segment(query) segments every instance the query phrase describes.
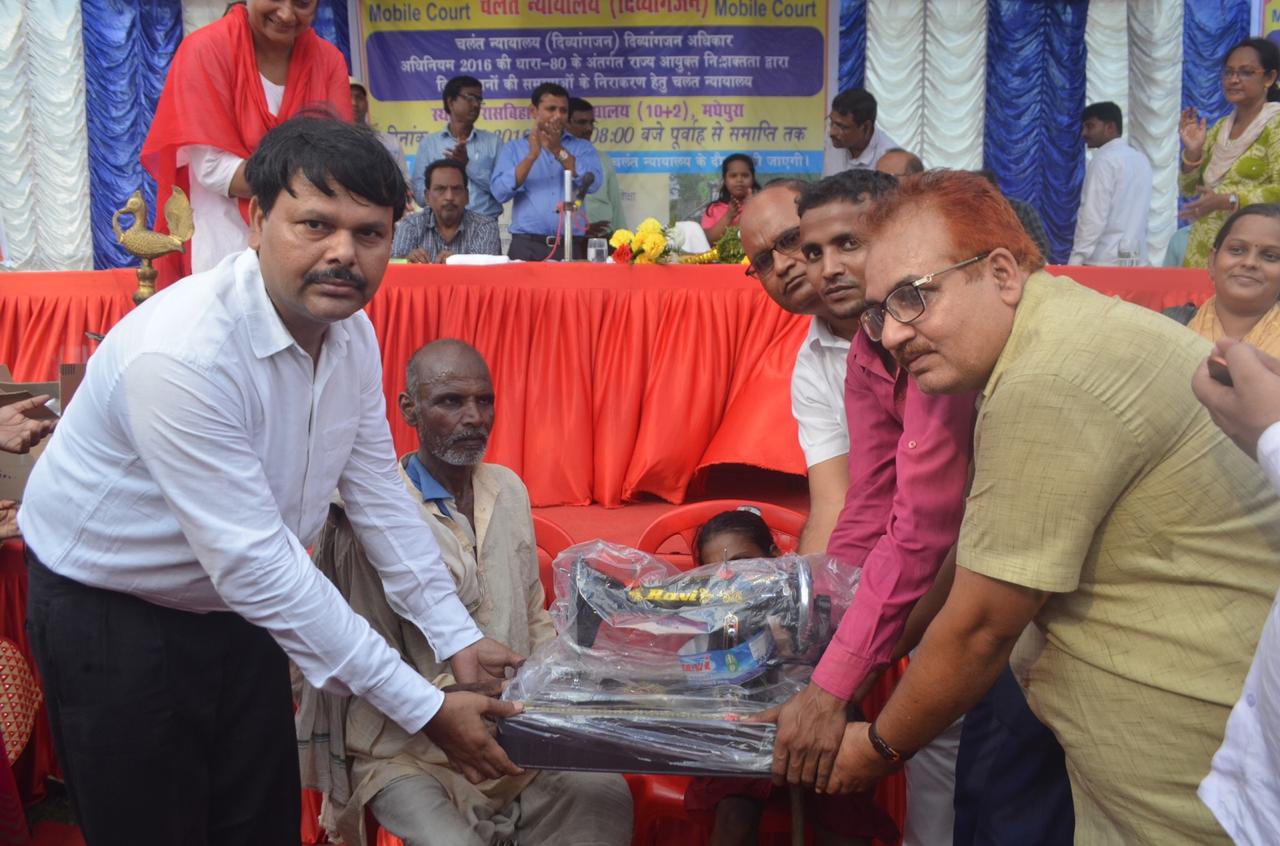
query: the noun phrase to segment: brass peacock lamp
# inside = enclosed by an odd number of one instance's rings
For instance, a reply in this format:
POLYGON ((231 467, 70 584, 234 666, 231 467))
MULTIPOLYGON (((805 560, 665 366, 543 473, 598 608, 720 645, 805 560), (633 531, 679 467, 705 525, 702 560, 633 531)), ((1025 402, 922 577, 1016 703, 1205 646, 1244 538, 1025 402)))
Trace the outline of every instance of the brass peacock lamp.
POLYGON ((128 252, 143 260, 137 271, 138 287, 133 296, 134 303, 139 304, 154 294, 157 272, 152 265, 152 260, 171 253, 182 252, 185 244, 192 236, 194 229, 191 207, 185 192, 175 185, 163 211, 168 224, 169 234, 146 230, 147 207, 141 191, 135 191, 124 206, 113 214, 112 227, 118 241, 128 252), (122 229, 119 220, 121 215, 132 215, 133 221, 128 229, 122 229))

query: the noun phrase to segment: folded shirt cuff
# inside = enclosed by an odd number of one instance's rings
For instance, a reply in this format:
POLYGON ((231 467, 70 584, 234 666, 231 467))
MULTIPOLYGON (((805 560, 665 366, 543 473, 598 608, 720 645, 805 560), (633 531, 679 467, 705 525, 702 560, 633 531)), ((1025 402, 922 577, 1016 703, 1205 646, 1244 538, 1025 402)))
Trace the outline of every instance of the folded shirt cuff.
POLYGON ((400 661, 392 676, 383 683, 363 694, 363 698, 407 732, 413 734, 420 731, 435 715, 443 704, 444 694, 404 662, 400 661))
POLYGON ((849 651, 833 640, 827 647, 812 676, 812 682, 830 694, 844 700, 851 700, 858 687, 875 669, 887 665, 884 661, 878 662, 849 651))

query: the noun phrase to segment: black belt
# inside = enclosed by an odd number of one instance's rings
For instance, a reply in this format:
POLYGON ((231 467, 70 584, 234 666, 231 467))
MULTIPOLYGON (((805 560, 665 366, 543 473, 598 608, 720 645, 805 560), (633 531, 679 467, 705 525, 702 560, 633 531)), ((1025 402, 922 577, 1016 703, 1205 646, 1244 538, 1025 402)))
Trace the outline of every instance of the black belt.
MULTIPOLYGON (((513 240, 522 240, 550 247, 563 240, 563 235, 533 235, 521 233, 510 233, 513 240)), ((575 235, 573 237, 575 241, 582 241, 586 240, 585 235, 575 235)))

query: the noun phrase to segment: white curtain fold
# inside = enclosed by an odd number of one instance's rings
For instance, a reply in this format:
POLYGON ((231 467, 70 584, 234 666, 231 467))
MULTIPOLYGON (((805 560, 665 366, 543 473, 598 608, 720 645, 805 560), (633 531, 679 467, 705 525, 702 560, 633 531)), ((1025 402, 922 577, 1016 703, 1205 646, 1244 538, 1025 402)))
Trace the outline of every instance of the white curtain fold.
POLYGON ((8 248, 7 265, 20 270, 92 269, 84 66, 80 4, 75 0, 0 0, 0 210, 8 248))
POLYGON ((1104 101, 1116 102, 1127 120, 1129 116, 1129 52, 1127 6, 1126 0, 1090 0, 1085 35, 1087 55, 1086 70, 1086 104, 1104 101))
POLYGON ((971 169, 982 167, 986 63, 986 3, 957 0, 906 3, 895 0, 867 0, 867 51, 866 86, 878 99, 878 125, 906 149, 920 155, 926 166, 971 169))
POLYGON ((1129 3, 1127 11, 1129 50, 1129 108, 1126 112, 1126 133, 1130 144, 1147 155, 1153 167, 1153 193, 1148 228, 1148 251, 1152 264, 1159 264, 1176 227, 1178 148, 1178 122, 1180 113, 1183 42, 1183 0, 1145 0, 1141 3, 1129 3))
POLYGON ((227 7, 227 0, 182 0, 182 7, 184 36, 189 34, 194 30, 204 26, 218 19, 224 14, 227 7))

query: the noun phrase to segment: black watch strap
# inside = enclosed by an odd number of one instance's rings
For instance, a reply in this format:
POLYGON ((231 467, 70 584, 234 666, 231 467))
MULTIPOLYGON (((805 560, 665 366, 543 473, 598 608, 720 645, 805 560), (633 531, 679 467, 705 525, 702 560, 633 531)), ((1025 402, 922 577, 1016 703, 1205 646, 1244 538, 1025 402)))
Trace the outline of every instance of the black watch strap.
POLYGON ((869 739, 873 747, 881 757, 890 762, 896 763, 901 762, 910 757, 909 755, 905 756, 893 747, 888 744, 879 734, 876 729, 876 725, 873 721, 869 726, 868 733, 869 739))

